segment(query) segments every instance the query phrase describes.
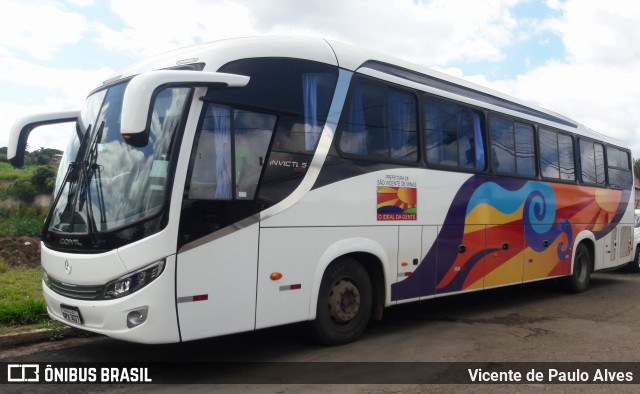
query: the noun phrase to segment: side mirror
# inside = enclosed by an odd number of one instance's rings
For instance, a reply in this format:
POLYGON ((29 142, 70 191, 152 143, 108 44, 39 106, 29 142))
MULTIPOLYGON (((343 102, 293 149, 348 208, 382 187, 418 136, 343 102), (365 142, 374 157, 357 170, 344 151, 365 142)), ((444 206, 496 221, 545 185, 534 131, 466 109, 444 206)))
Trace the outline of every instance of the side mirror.
POLYGON ((7 153, 8 161, 15 167, 21 168, 24 163, 24 158, 28 137, 32 130, 38 127, 48 125, 71 122, 76 122, 80 115, 80 111, 68 111, 49 113, 38 114, 26 116, 20 119, 14 123, 10 131, 9 141, 7 153))
POLYGON ((243 87, 247 85, 250 78, 246 76, 222 73, 194 71, 188 70, 159 70, 142 73, 134 77, 127 86, 124 94, 121 118, 121 133, 125 141, 134 146, 145 146, 148 142, 151 119, 155 98, 160 90, 171 87, 212 87, 216 88, 237 87, 243 87))

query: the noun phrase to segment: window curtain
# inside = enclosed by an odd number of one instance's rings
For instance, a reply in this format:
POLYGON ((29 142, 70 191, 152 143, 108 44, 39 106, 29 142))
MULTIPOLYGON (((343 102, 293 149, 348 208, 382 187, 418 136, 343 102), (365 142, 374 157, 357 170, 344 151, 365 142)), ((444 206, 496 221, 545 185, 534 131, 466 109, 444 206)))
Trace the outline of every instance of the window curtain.
POLYGON ((361 154, 368 154, 366 143, 366 132, 363 103, 363 93, 361 85, 356 84, 351 99, 347 123, 341 141, 341 146, 342 150, 348 153, 361 154))
POLYGON ((212 118, 215 148, 215 170, 216 186, 214 194, 214 199, 232 199, 232 187, 231 170, 232 166, 231 157, 231 116, 229 108, 221 105, 210 105, 210 115, 212 118))
POLYGON ((486 169, 485 154, 484 145, 482 132, 481 125, 481 121, 480 114, 476 112, 473 112, 473 119, 475 146, 476 165, 475 169, 479 171, 486 169))
POLYGON ((426 130, 426 138, 427 160, 431 163, 440 163, 444 155, 443 152, 442 135, 443 135, 440 116, 440 112, 436 104, 432 103, 427 103, 425 106, 426 112, 425 116, 426 130))
POLYGON ((302 75, 303 103, 304 109, 305 149, 308 151, 313 151, 319 138, 320 132, 318 125, 317 111, 318 97, 317 91, 318 87, 318 82, 316 74, 307 73, 302 75))
POLYGON ((412 101, 402 92, 393 90, 389 90, 389 103, 391 134, 391 148, 390 157, 396 159, 402 159, 408 156, 410 152, 409 139, 409 132, 411 132, 413 110, 412 101))

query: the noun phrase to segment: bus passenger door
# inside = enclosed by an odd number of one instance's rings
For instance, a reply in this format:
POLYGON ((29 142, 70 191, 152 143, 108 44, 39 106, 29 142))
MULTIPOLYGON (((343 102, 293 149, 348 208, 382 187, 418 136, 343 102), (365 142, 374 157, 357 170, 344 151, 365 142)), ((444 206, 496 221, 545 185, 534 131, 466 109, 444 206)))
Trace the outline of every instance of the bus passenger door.
POLYGON ((485 270, 484 287, 486 288, 521 283, 523 278, 523 256, 524 242, 523 225, 497 225, 495 226, 488 226, 486 232, 487 235, 486 244, 487 253, 485 263, 485 270))

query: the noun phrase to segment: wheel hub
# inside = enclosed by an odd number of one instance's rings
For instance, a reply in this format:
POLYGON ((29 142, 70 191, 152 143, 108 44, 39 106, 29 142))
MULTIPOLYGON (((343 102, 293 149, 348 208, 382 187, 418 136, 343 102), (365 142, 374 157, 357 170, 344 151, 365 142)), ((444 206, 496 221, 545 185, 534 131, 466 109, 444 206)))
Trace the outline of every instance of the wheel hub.
POLYGON ((329 307, 331 316, 333 320, 339 323, 344 323, 353 319, 358 314, 360 303, 360 294, 357 287, 352 282, 342 279, 335 283, 331 291, 329 299, 329 307))

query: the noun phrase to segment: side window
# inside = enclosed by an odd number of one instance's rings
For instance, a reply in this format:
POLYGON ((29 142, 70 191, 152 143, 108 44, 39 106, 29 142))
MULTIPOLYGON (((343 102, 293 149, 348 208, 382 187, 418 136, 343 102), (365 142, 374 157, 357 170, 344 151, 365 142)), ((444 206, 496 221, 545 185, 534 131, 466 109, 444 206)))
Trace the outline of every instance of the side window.
POLYGON ((189 199, 220 200, 250 200, 254 198, 257 186, 276 121, 276 116, 240 110, 217 104, 209 104, 205 110, 205 117, 194 147, 193 160, 189 192, 189 199))
POLYGON ((630 187, 632 183, 632 179, 628 152, 623 151, 614 147, 608 146, 607 149, 607 170, 609 178, 609 186, 616 189, 625 189, 630 187))
POLYGON ((539 130, 539 142, 541 170, 543 177, 547 178, 571 181, 575 181, 575 168, 574 159, 573 140, 570 136, 546 129, 539 130))
POLYGON ((242 89, 209 89, 206 95, 210 102, 225 103, 233 103, 248 109, 264 109, 270 113, 279 115, 272 149, 279 152, 306 154, 313 154, 328 114, 338 75, 337 67, 305 60, 282 58, 249 58, 230 62, 221 67, 218 72, 250 76, 250 83, 242 89))
POLYGON ((482 114, 473 110, 426 97, 424 102, 425 124, 426 159, 429 164, 457 167, 461 169, 482 171, 486 168, 482 114))
POLYGON ((417 105, 415 96, 407 92, 359 80, 355 82, 345 120, 342 124, 342 130, 339 145, 341 151, 347 154, 362 156, 375 160, 383 159, 387 160, 417 162, 418 158, 417 149, 417 105))
POLYGON ((571 136, 563 134, 558 133, 559 160, 560 166, 560 179, 565 180, 571 181, 575 181, 575 168, 574 151, 573 140, 571 136))
POLYGON ((531 125, 515 122, 515 133, 516 157, 517 173, 521 175, 534 177, 536 175, 535 152, 534 131, 531 125))
POLYGON ((604 155, 603 145, 589 141, 580 140, 579 146, 580 150, 581 174, 581 181, 586 184, 591 184, 599 186, 606 186, 604 155))
POLYGON ((418 158, 417 147, 417 105, 415 96, 410 93, 394 89, 388 89, 388 106, 389 118, 388 131, 390 142, 389 154, 391 159, 416 162, 418 158))
POLYGON ((491 152, 493 169, 496 173, 511 174, 516 174, 526 176, 535 176, 536 172, 535 165, 534 133, 533 126, 498 117, 491 116, 489 126, 491 138, 491 152))

